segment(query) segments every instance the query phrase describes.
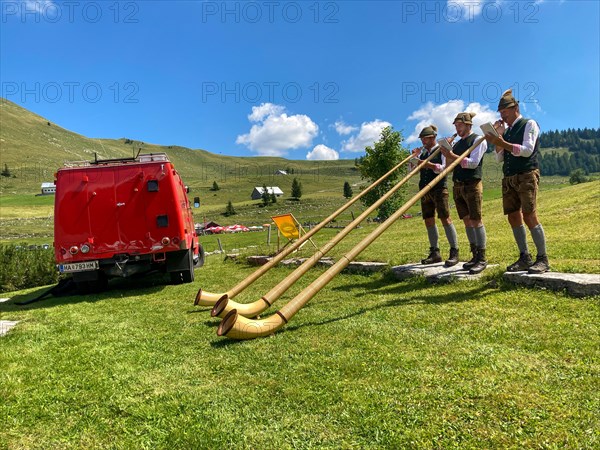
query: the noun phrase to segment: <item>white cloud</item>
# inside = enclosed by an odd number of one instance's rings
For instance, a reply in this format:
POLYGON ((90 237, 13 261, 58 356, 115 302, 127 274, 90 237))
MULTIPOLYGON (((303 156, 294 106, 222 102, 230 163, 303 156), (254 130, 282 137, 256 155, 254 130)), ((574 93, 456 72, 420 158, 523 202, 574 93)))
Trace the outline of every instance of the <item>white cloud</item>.
POLYGON ((264 103, 259 106, 252 107, 252 112, 247 118, 252 122, 257 122, 251 128, 249 133, 237 136, 236 143, 244 145, 256 152, 261 156, 284 156, 288 150, 311 146, 312 140, 317 136, 319 128, 307 115, 287 115, 283 106, 268 103, 264 103))
POLYGON ((339 135, 347 135, 357 130, 358 129, 357 127, 346 124, 344 121, 340 120, 341 121, 336 121, 334 125, 335 129, 339 135))
POLYGON ((338 160, 339 156, 338 152, 322 144, 318 144, 320 145, 315 146, 313 150, 307 153, 306 158, 308 160, 338 160))
POLYGON ((447 13, 448 17, 454 17, 463 19, 468 21, 472 20, 482 12, 484 1, 482 0, 447 0, 447 13))
POLYGON ((25 6, 25 11, 34 11, 41 14, 47 14, 53 18, 59 12, 59 6, 52 0, 24 0, 23 2, 25 6))
POLYGON ((461 100, 452 100, 439 105, 435 105, 431 102, 426 103, 423 107, 413 112, 408 118, 408 120, 418 120, 413 132, 406 140, 408 144, 419 141, 418 136, 423 127, 433 124, 438 127, 438 135, 441 137, 446 137, 455 133, 455 128, 453 124, 454 119, 458 113, 467 111, 477 113, 473 120, 473 131, 481 135, 479 127, 482 123, 489 122, 493 122, 499 119, 499 114, 485 105, 475 102, 467 105, 461 100))
POLYGON ((262 121, 266 117, 275 115, 276 116, 283 114, 285 110, 285 107, 278 105, 270 103, 264 103, 259 106, 252 107, 252 114, 248 115, 248 119, 252 122, 257 122, 262 121))
POLYGON ((351 136, 348 140, 342 142, 342 148, 344 151, 355 152, 363 152, 367 146, 371 146, 380 139, 382 130, 391 125, 389 122, 383 121, 377 119, 371 122, 363 122, 360 128, 358 135, 351 136))

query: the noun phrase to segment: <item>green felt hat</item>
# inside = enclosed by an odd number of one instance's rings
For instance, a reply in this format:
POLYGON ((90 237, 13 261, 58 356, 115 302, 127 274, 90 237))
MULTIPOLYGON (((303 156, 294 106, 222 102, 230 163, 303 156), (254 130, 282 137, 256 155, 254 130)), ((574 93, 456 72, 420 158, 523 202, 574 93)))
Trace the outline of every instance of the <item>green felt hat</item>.
POLYGON ((437 136, 437 128, 436 126, 432 124, 422 129, 422 130, 419 135, 419 139, 420 138, 431 136, 437 136))
POLYGON ((498 106, 498 111, 509 108, 514 107, 518 105, 518 101, 516 100, 512 94, 512 89, 509 89, 503 93, 500 99, 498 106))
POLYGON ((476 116, 476 113, 462 112, 457 115, 453 122, 453 124, 457 122, 462 122, 466 124, 472 125, 472 118, 476 116))

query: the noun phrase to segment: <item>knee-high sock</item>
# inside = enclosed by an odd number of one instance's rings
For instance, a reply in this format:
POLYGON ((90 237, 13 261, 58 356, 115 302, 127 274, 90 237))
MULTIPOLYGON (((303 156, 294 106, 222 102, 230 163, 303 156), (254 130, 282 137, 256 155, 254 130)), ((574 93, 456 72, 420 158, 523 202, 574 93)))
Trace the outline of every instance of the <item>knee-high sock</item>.
POLYGON ((476 245, 477 243, 475 232, 475 228, 466 226, 465 228, 467 237, 470 244, 476 245))
POLYGON ((485 249, 486 247, 486 233, 485 226, 482 225, 482 226, 474 228, 474 230, 476 237, 476 241, 477 247, 481 249, 485 249))
POLYGON ((427 227, 427 231, 430 244, 430 247, 434 248, 438 248, 439 242, 439 235, 437 227, 438 226, 434 224, 433 226, 429 227, 427 227))
POLYGON ((528 247, 525 227, 522 223, 520 226, 512 228, 513 234, 518 247, 520 253, 528 253, 528 247))
POLYGON ((449 223, 451 224, 444 225, 444 230, 448 241, 451 248, 455 248, 458 249, 458 240, 456 230, 453 223, 449 223))
POLYGON ((539 256, 546 255, 546 243, 545 234, 542 225, 538 223, 538 225, 531 229, 530 230, 535 246, 536 244, 537 253, 539 256))

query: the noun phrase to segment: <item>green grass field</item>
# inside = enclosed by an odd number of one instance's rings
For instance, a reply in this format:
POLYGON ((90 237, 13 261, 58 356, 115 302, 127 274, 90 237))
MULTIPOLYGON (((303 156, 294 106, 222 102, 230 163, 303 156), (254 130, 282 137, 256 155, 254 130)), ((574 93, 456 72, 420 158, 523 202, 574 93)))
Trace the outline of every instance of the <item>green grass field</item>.
MULTIPOLYGON (((502 267, 517 257, 512 235, 501 211, 498 197, 486 199, 484 210, 490 261, 501 266, 488 271, 482 281, 432 285, 420 279, 399 282, 386 275, 338 275, 274 337, 238 342, 215 336, 219 320, 210 317, 208 308, 192 306, 198 287, 215 293, 226 290, 252 273, 253 268, 211 254, 191 285, 169 286, 168 277, 156 276, 138 280, 112 280, 110 291, 101 294, 50 299, 24 307, 13 304, 42 291, 38 288, 1 295, 12 299, 0 304, 0 319, 21 321, 0 343, 0 448, 499 448, 599 448, 600 436, 600 298, 573 298, 562 293, 518 288, 501 281, 502 267)), ((546 230, 551 266, 557 271, 600 273, 600 237, 599 222, 600 182, 542 190, 539 214, 546 230)), ((427 250, 426 233, 419 217, 399 221, 358 258, 397 264, 421 259, 427 250)), ((254 301, 290 273, 289 269, 275 268, 236 298, 236 302, 254 301)), ((228 248, 261 245, 267 234, 226 235, 228 248)), ((331 253, 339 258, 377 225, 368 224, 355 231, 331 253)), ((324 271, 314 268, 273 306, 285 304, 324 271)), ((338 230, 329 228, 315 240, 320 246, 338 230)), ((464 229, 459 225, 459 239, 464 248, 464 229)), ((442 237, 443 253, 448 249, 442 237)))

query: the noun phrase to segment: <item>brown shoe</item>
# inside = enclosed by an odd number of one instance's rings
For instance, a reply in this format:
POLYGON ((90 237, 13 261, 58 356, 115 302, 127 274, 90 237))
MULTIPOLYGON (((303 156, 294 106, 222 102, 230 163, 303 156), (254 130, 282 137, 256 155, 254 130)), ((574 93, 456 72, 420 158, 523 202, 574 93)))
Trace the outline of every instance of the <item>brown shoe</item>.
POLYGON ((529 269, 534 263, 530 254, 528 253, 521 253, 519 259, 514 263, 508 266, 506 270, 509 272, 525 271, 529 269))
POLYGON ((483 249, 479 248, 477 252, 477 260, 475 264, 470 268, 469 273, 472 274, 476 274, 480 273, 487 267, 486 250, 487 249, 483 249))
POLYGON ((438 263, 442 261, 442 259, 439 248, 431 247, 429 256, 421 261, 422 264, 425 265, 431 264, 438 263))
POLYGON ((477 248, 475 244, 470 244, 472 255, 472 256, 471 260, 463 264, 463 269, 465 270, 469 270, 474 266, 477 261, 477 248))
POLYGON ((547 255, 538 255, 535 262, 532 266, 528 268, 528 274, 541 274, 546 272, 550 270, 550 268, 547 255))
POLYGON ((445 267, 451 267, 455 265, 459 262, 459 249, 457 248, 451 248, 450 251, 449 257, 445 262, 445 267))

